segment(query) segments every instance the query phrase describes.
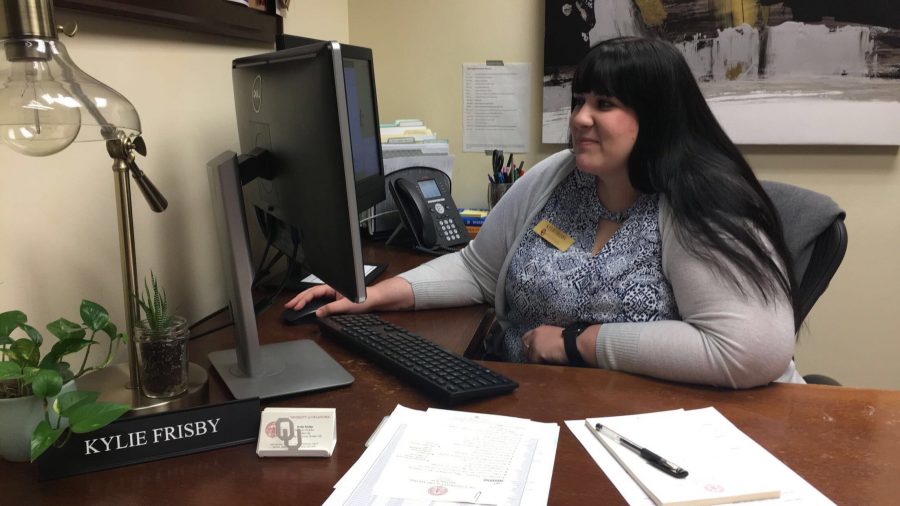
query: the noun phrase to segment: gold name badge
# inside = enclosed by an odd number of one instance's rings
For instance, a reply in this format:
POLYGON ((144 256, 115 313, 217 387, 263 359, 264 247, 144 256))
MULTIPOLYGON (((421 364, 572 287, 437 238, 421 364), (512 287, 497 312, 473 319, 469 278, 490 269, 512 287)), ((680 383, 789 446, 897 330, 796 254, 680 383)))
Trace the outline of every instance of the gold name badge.
POLYGON ((549 222, 548 220, 544 219, 539 222, 533 229, 534 232, 559 250, 565 252, 574 243, 574 239, 564 232, 549 222))

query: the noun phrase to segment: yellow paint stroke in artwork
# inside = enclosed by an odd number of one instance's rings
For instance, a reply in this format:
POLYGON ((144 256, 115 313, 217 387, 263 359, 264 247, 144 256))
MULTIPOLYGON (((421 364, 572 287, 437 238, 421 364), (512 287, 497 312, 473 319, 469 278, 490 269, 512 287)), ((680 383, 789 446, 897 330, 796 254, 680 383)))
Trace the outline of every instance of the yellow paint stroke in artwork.
POLYGON ((667 13, 663 5, 661 0, 634 0, 641 13, 644 23, 650 27, 659 26, 663 23, 667 16, 667 13))
POLYGON ((728 67, 726 71, 725 75, 728 80, 736 80, 742 75, 743 71, 743 63, 737 63, 736 65, 728 67))
POLYGON ((711 3, 715 11, 716 16, 720 24, 725 27, 731 27, 738 26, 745 23, 752 26, 760 26, 760 9, 758 4, 758 0, 713 0, 711 3))

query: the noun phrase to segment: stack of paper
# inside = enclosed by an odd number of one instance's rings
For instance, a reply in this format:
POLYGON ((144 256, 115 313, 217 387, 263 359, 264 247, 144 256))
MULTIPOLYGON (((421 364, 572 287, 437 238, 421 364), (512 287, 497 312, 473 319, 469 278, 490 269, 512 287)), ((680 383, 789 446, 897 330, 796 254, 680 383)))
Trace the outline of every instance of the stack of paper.
POLYGON ((548 496, 559 430, 558 425, 534 422, 519 418, 433 409, 423 412, 397 406, 387 421, 380 428, 361 457, 335 486, 335 491, 324 504, 427 504, 433 501, 499 505, 546 504, 548 496))
POLYGON ((762 504, 833 504, 826 497, 732 424, 712 407, 695 410, 678 410, 636 415, 567 421, 567 425, 628 502, 633 505, 711 505, 760 500, 762 504), (599 423, 641 447, 645 448, 682 467, 690 474, 685 478, 675 478, 653 466, 639 455, 603 432, 592 429, 599 423))
POLYGON ((446 140, 438 139, 436 134, 420 119, 402 119, 389 123, 380 125, 380 135, 384 159, 394 158, 402 156, 443 155, 449 155, 449 145, 446 140))
POLYGON ((411 143, 432 140, 436 140, 436 135, 426 126, 422 120, 414 119, 401 119, 389 124, 380 124, 380 135, 382 144, 393 143, 411 143))

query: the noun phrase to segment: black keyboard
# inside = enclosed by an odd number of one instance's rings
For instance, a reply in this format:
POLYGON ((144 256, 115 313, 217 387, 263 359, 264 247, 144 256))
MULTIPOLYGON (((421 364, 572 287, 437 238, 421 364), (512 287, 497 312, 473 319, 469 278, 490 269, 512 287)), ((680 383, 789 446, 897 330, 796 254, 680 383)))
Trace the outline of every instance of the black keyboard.
POLYGON ((348 344, 386 368, 400 376, 443 404, 451 405, 478 398, 494 396, 511 392, 518 387, 517 383, 471 360, 454 354, 428 340, 370 314, 356 314, 318 318, 323 334, 348 344))

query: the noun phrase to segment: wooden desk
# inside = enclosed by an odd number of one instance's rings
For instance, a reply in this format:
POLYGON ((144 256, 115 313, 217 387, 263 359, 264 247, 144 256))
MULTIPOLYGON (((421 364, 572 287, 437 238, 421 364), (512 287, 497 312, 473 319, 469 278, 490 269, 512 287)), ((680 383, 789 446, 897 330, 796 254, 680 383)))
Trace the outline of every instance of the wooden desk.
MULTIPOLYGON (((737 426, 838 504, 896 504, 900 487, 900 392, 807 385, 778 385, 742 391, 727 391, 665 382, 616 372, 549 366, 488 363, 493 368, 519 382, 520 386, 513 394, 463 405, 458 409, 523 417, 562 425, 550 494, 550 504, 625 504, 621 497, 562 422, 568 419, 629 414, 667 409, 714 406, 737 426)), ((357 379, 351 387, 289 398, 265 405, 337 408, 338 444, 330 459, 258 459, 251 444, 38 484, 36 469, 27 464, 0 463, 0 504, 83 504, 321 504, 331 492, 333 485, 362 454, 365 442, 380 420, 399 404, 419 410, 431 406, 430 400, 359 356, 320 336, 316 325, 281 326, 276 307, 260 315, 260 334, 265 343, 306 337, 316 341, 357 379)), ((384 317, 460 352, 481 318, 481 307, 413 313, 386 313, 384 317)), ((192 360, 208 367, 207 352, 232 346, 230 328, 202 338, 192 344, 192 360)), ((222 381, 212 372, 210 388, 213 402, 229 398, 222 381)), ((403 268, 400 261, 391 263, 392 271, 403 268)))

